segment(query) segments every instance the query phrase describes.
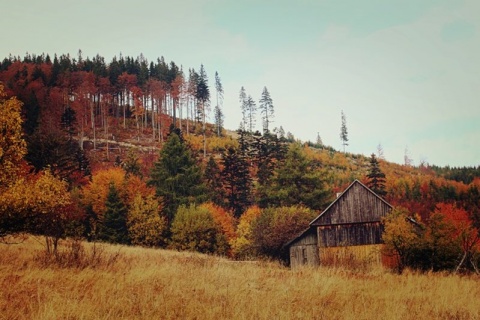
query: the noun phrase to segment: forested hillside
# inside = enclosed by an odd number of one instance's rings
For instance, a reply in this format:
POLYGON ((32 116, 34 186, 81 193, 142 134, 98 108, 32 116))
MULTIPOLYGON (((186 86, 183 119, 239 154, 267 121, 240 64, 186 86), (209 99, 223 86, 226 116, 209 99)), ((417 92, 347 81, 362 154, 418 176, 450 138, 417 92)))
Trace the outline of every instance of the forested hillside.
MULTIPOLYGON (((293 134, 285 134, 282 127, 272 128, 274 113, 273 100, 266 87, 258 104, 239 87, 240 128, 223 128, 223 89, 219 73, 209 80, 204 66, 182 70, 174 61, 168 63, 162 58, 150 63, 143 57, 114 57, 109 63, 101 56, 83 58, 80 52, 78 57, 47 55, 5 58, 0 65, 1 138, 0 143, 0 236, 28 232, 46 235, 51 251, 55 252, 58 239, 68 236, 119 243, 193 250, 242 258, 261 256, 284 257, 282 245, 301 230, 355 179, 361 180, 395 206, 405 208, 407 214, 428 225, 434 215, 441 214, 445 221, 463 221, 465 228, 480 228, 480 168, 444 168, 423 164, 417 167, 387 162, 380 154, 369 156, 341 152, 322 144, 320 139, 315 143, 295 140, 293 134), (261 119, 263 132, 254 131, 257 112, 261 119)), ((459 240, 458 227, 442 234, 459 240)))

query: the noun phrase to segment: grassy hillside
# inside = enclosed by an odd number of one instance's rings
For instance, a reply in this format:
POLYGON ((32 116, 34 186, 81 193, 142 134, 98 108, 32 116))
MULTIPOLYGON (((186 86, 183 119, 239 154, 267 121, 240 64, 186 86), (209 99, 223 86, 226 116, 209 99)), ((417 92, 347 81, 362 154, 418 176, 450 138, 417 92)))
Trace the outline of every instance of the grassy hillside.
MULTIPOLYGON (((81 268, 61 266, 43 260, 41 239, 31 237, 21 245, 0 245, 0 319, 355 319, 479 319, 480 315, 478 276, 461 276, 442 274, 423 274, 407 273, 399 276, 380 269, 359 271, 325 268, 293 271, 272 263, 260 262, 234 262, 220 258, 192 253, 107 245, 97 246, 94 260, 91 244, 84 244, 85 248, 80 260, 90 263, 81 268)), ((64 243, 63 248, 68 247, 68 243, 64 243)))

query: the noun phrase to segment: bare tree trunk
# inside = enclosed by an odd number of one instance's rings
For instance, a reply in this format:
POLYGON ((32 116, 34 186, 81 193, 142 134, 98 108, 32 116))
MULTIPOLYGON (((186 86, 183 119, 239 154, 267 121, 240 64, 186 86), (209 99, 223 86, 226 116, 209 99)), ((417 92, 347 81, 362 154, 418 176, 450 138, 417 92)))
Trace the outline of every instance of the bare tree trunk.
POLYGON ((205 159, 206 157, 206 117, 205 102, 202 102, 203 121, 202 132, 203 130, 203 147, 204 151, 203 154, 205 159))
POLYGON ((461 260, 457 266, 455 270, 455 274, 456 273, 458 272, 460 268, 463 264, 466 258, 467 254, 467 252, 464 252, 464 255, 463 255, 461 260))
POLYGON ((91 112, 91 124, 93 136, 93 149, 96 150, 96 140, 95 115, 94 109, 95 105, 95 95, 93 95, 93 102, 89 99, 90 108, 91 112))

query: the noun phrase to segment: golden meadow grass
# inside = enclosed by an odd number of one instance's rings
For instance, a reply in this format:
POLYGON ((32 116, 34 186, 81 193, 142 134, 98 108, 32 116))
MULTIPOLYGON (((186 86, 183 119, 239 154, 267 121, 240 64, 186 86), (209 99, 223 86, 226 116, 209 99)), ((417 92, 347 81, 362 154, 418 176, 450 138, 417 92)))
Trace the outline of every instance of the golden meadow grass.
MULTIPOLYGON (((463 276, 447 274, 425 274, 407 273, 399 275, 378 268, 360 272, 338 268, 302 269, 294 272, 275 263, 259 262, 234 262, 226 259, 193 253, 106 245, 96 248, 101 258, 94 267, 77 268, 45 263, 40 257, 43 247, 31 237, 21 245, 0 245, 0 319, 480 319, 480 278, 476 276, 463 276)), ((91 244, 85 244, 87 255, 91 254, 91 244)))

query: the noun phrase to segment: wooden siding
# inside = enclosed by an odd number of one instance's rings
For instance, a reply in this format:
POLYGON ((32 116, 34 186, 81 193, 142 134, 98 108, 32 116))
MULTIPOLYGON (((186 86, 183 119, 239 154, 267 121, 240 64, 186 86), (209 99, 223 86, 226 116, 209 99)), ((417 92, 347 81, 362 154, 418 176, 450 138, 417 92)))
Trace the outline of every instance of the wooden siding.
POLYGON ((383 230, 383 225, 379 222, 373 222, 371 223, 363 223, 339 225, 319 226, 318 229, 318 242, 319 247, 355 246, 364 245, 377 244, 381 244, 381 237, 383 230))
POLYGON ((382 255, 381 253, 382 245, 363 245, 361 246, 350 246, 338 247, 320 248, 319 251, 320 263, 325 266, 346 266, 355 268, 382 264, 382 255))
POLYGON ((291 268, 297 268, 301 266, 319 266, 318 250, 317 243, 318 243, 317 236, 315 229, 311 228, 298 237, 290 243, 289 248, 290 262, 291 268))
POLYGON ((338 224, 350 224, 367 222, 368 223, 379 221, 393 208, 390 205, 357 180, 343 193, 318 217, 310 224, 314 226, 324 226, 338 224))

